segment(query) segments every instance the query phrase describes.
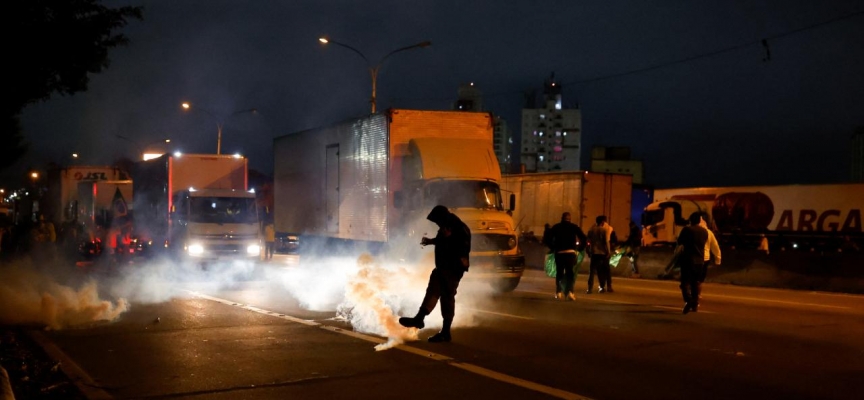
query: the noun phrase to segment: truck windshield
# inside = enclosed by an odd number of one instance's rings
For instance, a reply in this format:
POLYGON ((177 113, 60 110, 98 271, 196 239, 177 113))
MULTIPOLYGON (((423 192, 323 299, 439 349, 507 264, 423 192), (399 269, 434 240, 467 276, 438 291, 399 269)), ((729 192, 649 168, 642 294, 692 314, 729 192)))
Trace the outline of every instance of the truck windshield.
POLYGON ((427 201, 431 203, 444 205, 450 208, 486 208, 502 210, 503 208, 502 200, 499 186, 496 183, 487 181, 466 181, 444 180, 442 181, 434 181, 427 184, 425 188, 425 197, 427 201))
POLYGON ((649 211, 644 212, 642 216, 642 226, 651 226, 663 222, 665 215, 665 209, 661 207, 661 209, 649 211))
POLYGON ((192 197, 190 200, 190 221, 198 223, 258 223, 255 199, 251 198, 209 197, 192 197))

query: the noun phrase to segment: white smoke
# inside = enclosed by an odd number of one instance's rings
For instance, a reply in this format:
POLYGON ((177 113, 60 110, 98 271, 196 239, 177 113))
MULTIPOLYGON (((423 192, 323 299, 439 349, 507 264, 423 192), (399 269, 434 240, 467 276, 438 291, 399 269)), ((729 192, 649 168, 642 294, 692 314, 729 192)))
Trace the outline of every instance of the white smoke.
POLYGON ((120 298, 115 302, 101 299, 96 281, 89 278, 79 285, 61 283, 41 268, 37 269, 28 261, 20 261, 2 268, 3 279, 0 283, 0 324, 9 325, 39 325, 54 329, 59 329, 96 321, 112 321, 128 309, 129 305, 126 299, 120 298))

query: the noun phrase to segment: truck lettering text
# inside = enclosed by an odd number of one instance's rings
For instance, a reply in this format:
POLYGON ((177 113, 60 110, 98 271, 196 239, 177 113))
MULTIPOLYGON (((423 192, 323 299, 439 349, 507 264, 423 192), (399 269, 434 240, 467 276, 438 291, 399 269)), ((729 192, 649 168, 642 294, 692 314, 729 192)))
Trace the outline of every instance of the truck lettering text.
POLYGON ((74 179, 79 180, 109 180, 105 172, 87 172, 85 176, 82 172, 76 172, 74 175, 74 179))
POLYGON ((794 231, 805 232, 824 231, 837 232, 838 230, 844 232, 862 232, 862 221, 860 209, 851 209, 849 213, 843 220, 841 211, 835 209, 823 211, 820 215, 817 211, 810 209, 805 209, 799 211, 797 229, 794 221, 793 210, 784 210, 781 214, 775 230, 780 231, 794 231), (842 219, 842 228, 840 223, 842 219))

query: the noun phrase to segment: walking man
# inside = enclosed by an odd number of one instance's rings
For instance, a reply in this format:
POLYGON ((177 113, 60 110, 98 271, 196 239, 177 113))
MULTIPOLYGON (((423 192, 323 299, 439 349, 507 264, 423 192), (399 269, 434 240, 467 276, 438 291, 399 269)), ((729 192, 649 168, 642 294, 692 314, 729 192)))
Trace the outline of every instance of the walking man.
POLYGON ((550 247, 550 249, 554 254, 556 265, 556 299, 560 299, 575 300, 576 298, 573 292, 573 286, 575 282, 576 273, 577 253, 585 248, 587 238, 579 226, 571 222, 571 214, 568 212, 564 212, 561 217, 561 222, 553 226, 548 232, 548 241, 544 235, 544 240, 550 247))
POLYGON ((609 264, 609 259, 612 253, 611 237, 613 229, 607 222, 606 216, 601 215, 595 218, 596 225, 591 228, 588 234, 589 245, 588 250, 591 256, 590 261, 590 271, 589 273, 587 294, 591 294, 593 289, 593 281, 596 273, 599 283, 599 293, 609 292, 613 292, 611 281, 611 272, 609 264))
POLYGON ((637 263, 642 243, 642 237, 641 230, 637 224, 631 220, 629 224, 629 234, 625 244, 628 248, 626 255, 630 259, 633 274, 639 274, 637 263))
POLYGON ((698 311, 698 306, 700 290, 700 277, 704 276, 706 246, 709 235, 708 230, 700 225, 702 219, 700 213, 694 211, 689 218, 689 225, 682 230, 678 238, 676 251, 678 255, 677 262, 680 269, 680 287, 685 304, 682 313, 686 314, 692 311, 698 311))
POLYGON ((268 261, 272 259, 274 253, 275 243, 275 228, 273 222, 267 222, 264 227, 265 239, 265 244, 264 259, 268 261))
POLYGON ((416 316, 412 317, 403 317, 398 320, 402 326, 421 329, 425 326, 424 318, 432 312, 440 299, 443 324, 441 331, 428 339, 429 342, 451 342, 451 326, 455 313, 455 297, 458 286, 463 275, 469 269, 469 255, 471 244, 471 236, 469 228, 454 214, 449 211, 445 206, 436 205, 426 218, 438 225, 439 229, 435 238, 422 237, 421 246, 434 245, 435 267, 430 276, 424 298, 416 316))
MULTIPOLYGON (((698 288, 700 295, 699 301, 701 298, 701 288, 706 278, 708 268, 712 265, 721 265, 721 256, 722 256, 718 241, 712 230, 708 226, 708 221, 710 217, 706 214, 702 212, 700 226, 706 229, 708 235, 704 252, 704 263, 697 273, 698 288)), ((693 307, 691 311, 697 312, 697 307, 693 307)))

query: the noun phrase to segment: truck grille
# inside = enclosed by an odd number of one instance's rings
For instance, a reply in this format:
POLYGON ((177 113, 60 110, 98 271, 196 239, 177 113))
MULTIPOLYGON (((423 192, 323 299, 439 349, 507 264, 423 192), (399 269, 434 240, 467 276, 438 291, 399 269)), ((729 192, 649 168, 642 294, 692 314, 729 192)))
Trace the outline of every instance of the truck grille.
POLYGON ((471 240, 471 251, 503 251, 513 249, 508 242, 515 236, 504 234, 473 234, 471 240))
POLYGON ((242 240, 245 239, 249 239, 253 240, 257 239, 257 233, 252 233, 250 234, 207 234, 193 235, 196 237, 207 239, 238 239, 242 240))
POLYGON ((206 249, 214 253, 219 254, 236 254, 241 253, 245 254, 246 250, 246 246, 242 244, 218 244, 214 245, 210 245, 206 246, 206 249))

